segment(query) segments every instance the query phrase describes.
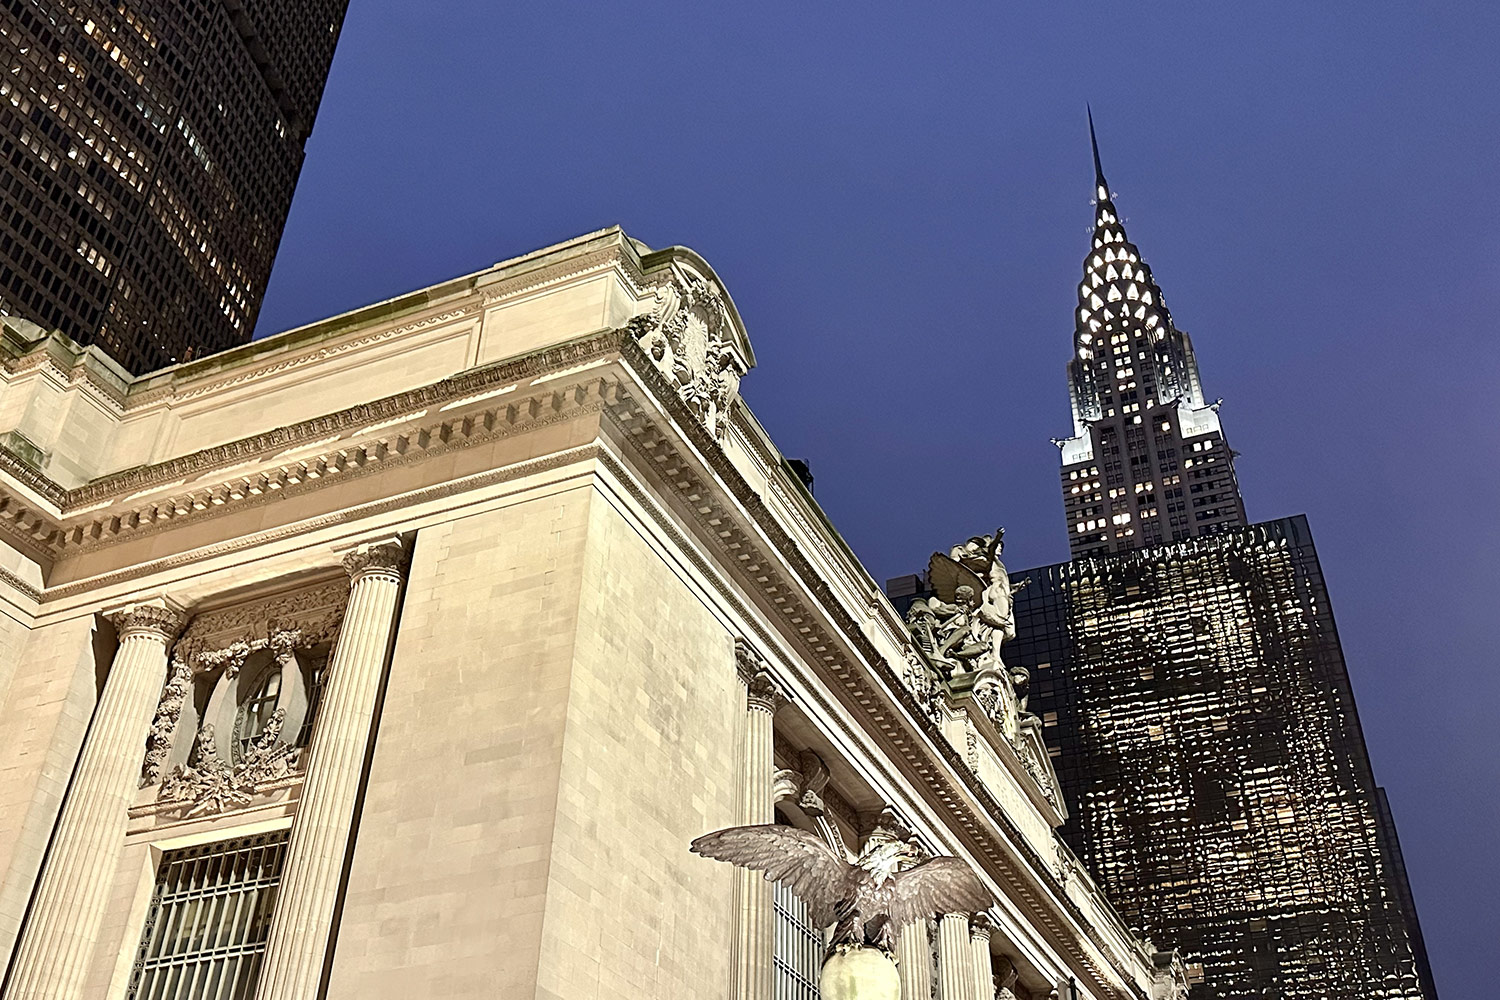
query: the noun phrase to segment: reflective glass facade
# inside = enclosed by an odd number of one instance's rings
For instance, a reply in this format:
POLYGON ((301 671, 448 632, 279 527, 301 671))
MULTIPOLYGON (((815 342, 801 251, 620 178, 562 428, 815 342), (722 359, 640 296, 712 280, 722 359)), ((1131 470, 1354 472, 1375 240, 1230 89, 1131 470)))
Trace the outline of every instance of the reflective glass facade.
POLYGON ((1305 518, 1298 516, 1123 554, 1086 558, 1013 575, 1030 583, 1016 595, 1017 641, 1006 646, 1006 661, 1032 670, 1030 709, 1039 715, 1072 815, 1062 832, 1130 924, 1148 932, 1159 946, 1180 949, 1190 962, 1195 998, 1430 998, 1435 996, 1389 810, 1374 782, 1321 570, 1305 518))
POLYGON ((126 0, 83 2, 0 0, 0 250, 0 309, 98 346, 136 374, 221 350, 250 340, 348 0, 126 0))

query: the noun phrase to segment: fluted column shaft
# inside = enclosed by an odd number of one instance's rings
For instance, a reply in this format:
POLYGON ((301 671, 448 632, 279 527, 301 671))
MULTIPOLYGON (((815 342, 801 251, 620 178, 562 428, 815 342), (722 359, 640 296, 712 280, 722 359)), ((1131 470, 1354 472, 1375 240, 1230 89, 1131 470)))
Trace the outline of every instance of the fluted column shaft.
POLYGON ((316 1000, 329 945, 331 929, 385 662, 395 627, 404 553, 399 541, 392 540, 361 546, 343 559, 353 583, 314 729, 308 766, 288 844, 286 859, 256 1000, 316 1000))
POLYGON ((969 926, 969 914, 949 913, 940 918, 938 928, 938 1000, 976 1000, 973 994, 975 982, 969 926))
POLYGON ((138 786, 146 736, 166 678, 168 644, 185 622, 180 610, 163 602, 136 606, 111 615, 120 641, 58 821, 30 913, 24 926, 5 996, 6 1000, 69 1000, 80 998, 124 843, 129 807, 138 786))
MULTIPOLYGON (((744 825, 774 823, 774 713, 784 701, 772 677, 742 643, 736 649, 740 677, 746 686, 746 724, 743 749, 739 822, 744 825)), ((738 1000, 770 1000, 773 991, 775 918, 773 904, 773 887, 760 872, 736 868, 737 925, 735 958, 738 1000)))
POLYGON ((971 964, 974 976, 975 1000, 994 1000, 995 995, 993 961, 990 947, 993 925, 992 921, 984 914, 978 914, 970 923, 971 964))
POLYGON ((903 1000, 931 1000, 933 967, 928 921, 922 920, 908 925, 901 930, 897 943, 897 962, 903 1000))

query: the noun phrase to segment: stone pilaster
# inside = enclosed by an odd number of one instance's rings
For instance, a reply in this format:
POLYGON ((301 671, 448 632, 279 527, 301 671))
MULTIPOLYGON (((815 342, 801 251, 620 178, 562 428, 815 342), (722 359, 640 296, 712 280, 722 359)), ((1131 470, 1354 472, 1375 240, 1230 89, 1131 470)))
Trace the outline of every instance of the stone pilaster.
POLYGON ((938 1000, 977 1000, 974 996, 975 977, 973 970, 972 947, 970 937, 970 919, 967 913, 949 913, 941 916, 938 927, 938 1000))
POLYGON ((374 723, 374 710, 394 631, 405 553, 399 540, 392 539, 360 545, 344 557, 343 564, 353 583, 314 729, 307 772, 288 843, 287 856, 256 1000, 317 1000, 353 820, 355 804, 374 723))
MULTIPOLYGON (((736 666, 746 692, 745 740, 743 744, 739 822, 744 825, 774 823, 774 713, 786 701, 780 689, 755 653, 742 641, 736 641, 736 666)), ((738 921, 735 956, 737 996, 740 1000, 771 1000, 773 980, 774 931, 773 886, 758 872, 737 868, 736 896, 738 921)))
POLYGON ((990 947, 994 923, 985 913, 975 914, 971 920, 969 929, 975 987, 975 1000, 994 1000, 995 994, 993 962, 990 947))
POLYGON ((898 937, 896 953, 902 1000, 931 1000, 933 967, 931 945, 929 935, 929 921, 924 919, 903 927, 898 937))
POLYGON ((180 608, 164 599, 123 608, 108 615, 117 632, 119 644, 79 758, 55 831, 33 902, 18 945, 4 1000, 69 1000, 80 997, 124 842, 128 808, 136 792, 147 733, 166 678, 168 645, 186 622, 180 608))

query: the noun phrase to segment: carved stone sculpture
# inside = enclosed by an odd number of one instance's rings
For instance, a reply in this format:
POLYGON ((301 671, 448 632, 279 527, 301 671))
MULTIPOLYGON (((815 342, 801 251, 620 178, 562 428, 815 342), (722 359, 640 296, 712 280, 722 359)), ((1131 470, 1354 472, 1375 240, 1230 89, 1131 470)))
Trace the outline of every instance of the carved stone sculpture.
POLYGON ((1154 972, 1150 995, 1152 1000, 1185 1000, 1189 995, 1189 986, 1185 965, 1176 951, 1155 952, 1152 957, 1154 972))
POLYGON ((727 432, 727 413, 737 395, 744 365, 733 345, 733 322, 719 285, 693 274, 683 274, 656 290, 654 302, 648 311, 631 319, 625 326, 658 368, 672 380, 685 404, 720 439, 727 432))
MULTIPOLYGON (((159 701, 147 741, 140 782, 142 788, 158 783, 172 754, 172 745, 183 709, 195 685, 210 684, 220 677, 234 679, 253 653, 269 648, 285 668, 296 653, 333 643, 340 631, 348 587, 339 581, 196 616, 173 649, 171 671, 159 701)), ((372 565, 387 557, 383 550, 364 557, 372 565)))
POLYGON ((174 659, 171 673, 158 705, 147 740, 147 747, 140 787, 146 787, 159 781, 171 752, 172 743, 184 701, 192 685, 193 669, 190 660, 174 659))
POLYGON ((929 562, 927 579, 934 596, 914 601, 908 613, 907 626, 920 650, 947 680, 972 674, 969 686, 989 713, 996 713, 1008 699, 995 697, 994 688, 1009 683, 1024 711, 1029 675, 1023 668, 1007 669, 1001 654, 1003 644, 1015 637, 1013 601, 1015 591, 1002 558, 1004 528, 991 535, 975 536, 943 553, 934 553, 929 562))
POLYGON ((836 924, 830 944, 830 954, 869 946, 892 954, 900 928, 940 912, 971 912, 987 909, 994 900, 966 863, 954 857, 932 857, 906 868, 914 847, 896 838, 871 837, 857 861, 851 864, 815 834, 796 828, 769 824, 728 828, 696 838, 690 846, 694 853, 765 873, 766 880, 779 881, 808 904, 809 919, 819 927, 836 924))
POLYGON ((216 812, 247 804, 261 786, 288 776, 297 766, 300 749, 280 741, 286 712, 278 708, 267 721, 264 730, 245 750, 238 761, 231 765, 219 756, 213 724, 204 725, 197 735, 192 756, 187 764, 179 765, 161 785, 158 794, 158 801, 185 804, 184 815, 189 817, 216 812))

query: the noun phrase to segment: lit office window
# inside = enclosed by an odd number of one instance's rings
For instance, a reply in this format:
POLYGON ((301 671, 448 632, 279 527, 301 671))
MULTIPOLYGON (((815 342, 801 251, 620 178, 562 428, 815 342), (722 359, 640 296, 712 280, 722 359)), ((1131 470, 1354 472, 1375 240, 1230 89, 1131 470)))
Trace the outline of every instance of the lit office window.
POLYGON ((167 852, 163 857, 129 991, 130 1000, 248 1000, 255 991, 284 861, 288 833, 279 832, 167 852))

